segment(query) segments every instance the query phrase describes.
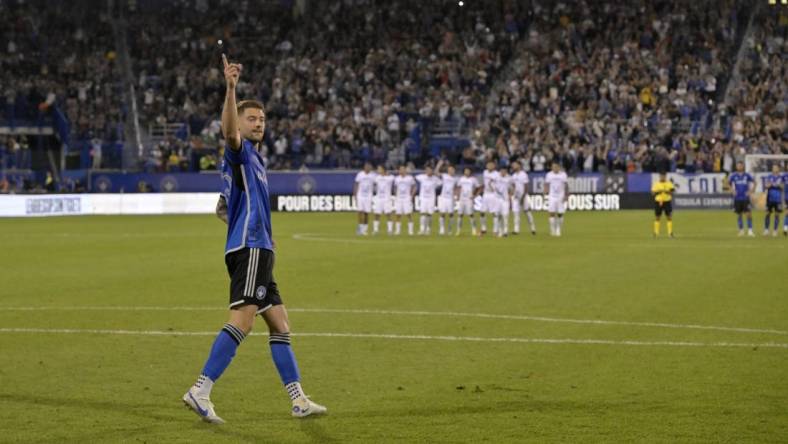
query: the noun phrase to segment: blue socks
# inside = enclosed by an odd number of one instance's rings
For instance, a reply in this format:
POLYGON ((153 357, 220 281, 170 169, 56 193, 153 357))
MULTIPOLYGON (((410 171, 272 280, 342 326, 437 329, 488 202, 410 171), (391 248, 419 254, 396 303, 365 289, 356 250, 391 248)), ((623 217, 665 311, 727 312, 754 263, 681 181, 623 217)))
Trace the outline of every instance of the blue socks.
POLYGON ((752 230, 752 217, 748 217, 747 222, 748 229, 752 230))
POLYGON ((737 221, 739 230, 742 230, 743 228, 743 219, 741 214, 740 213, 737 217, 737 221))
POLYGON ((217 336, 214 342, 208 359, 203 369, 202 374, 214 382, 218 379, 229 365, 235 355, 237 348, 245 338, 245 334, 238 328, 228 323, 222 329, 217 336))
POLYGON ((269 336, 269 343, 271 350, 273 360, 290 399, 295 402, 299 398, 304 399, 306 396, 303 391, 300 384, 300 376, 298 366, 293 352, 290 345, 290 333, 271 333, 269 336))
MULTIPOLYGON (((208 397, 214 382, 219 378, 229 365, 234 357, 238 347, 245 338, 245 334, 238 328, 228 323, 224 325, 214 341, 209 357, 195 386, 199 394, 208 397)), ((273 360, 282 381, 288 394, 292 400, 306 397, 300 385, 300 374, 295 357, 290 345, 290 333, 272 333, 269 337, 269 343, 273 360)))
POLYGON ((280 375, 282 382, 285 386, 300 380, 300 375, 297 363, 293 352, 290 345, 290 333, 282 333, 276 334, 272 333, 269 337, 269 343, 273 361, 280 375))
MULTIPOLYGON (((780 217, 778 213, 774 213, 774 221, 773 228, 775 231, 778 230, 779 226, 779 221, 780 217)), ((767 230, 769 229, 769 221, 771 214, 767 213, 764 220, 764 229, 767 230)))

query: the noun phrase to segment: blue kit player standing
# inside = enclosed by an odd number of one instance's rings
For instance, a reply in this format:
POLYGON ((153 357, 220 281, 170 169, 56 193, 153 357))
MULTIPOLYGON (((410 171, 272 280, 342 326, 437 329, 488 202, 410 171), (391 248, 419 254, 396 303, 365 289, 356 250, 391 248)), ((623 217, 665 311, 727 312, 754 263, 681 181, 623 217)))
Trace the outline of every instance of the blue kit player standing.
POLYGON ((746 213, 748 229, 747 236, 754 236, 752 229, 751 196, 754 185, 754 180, 752 176, 744 171, 744 162, 738 162, 736 166, 737 170, 729 176, 729 180, 734 198, 734 209, 738 219, 739 237, 744 235, 742 215, 746 213))
POLYGON ((774 220, 772 236, 777 237, 780 219, 782 211, 781 205, 783 200, 783 178, 780 173, 780 169, 778 165, 773 165, 771 174, 766 177, 765 182, 765 187, 767 191, 766 212, 764 223, 764 230, 763 235, 766 236, 769 234, 769 224, 770 216, 774 213, 774 220))
POLYGON ((782 176, 783 180, 783 190, 784 194, 783 198, 785 203, 786 213, 783 219, 783 232, 784 236, 788 237, 788 190, 788 176, 788 172, 784 172, 782 176))
POLYGON ((273 277, 274 255, 267 179, 262 157, 258 152, 263 139, 266 118, 263 104, 252 100, 236 103, 235 89, 243 66, 239 64, 230 64, 223 55, 226 94, 222 115, 222 131, 227 141, 222 167, 223 194, 226 204, 228 231, 225 252, 225 262, 231 279, 230 288, 229 319, 215 339, 204 367, 196 382, 182 398, 185 404, 206 422, 224 423, 216 414, 210 396, 212 387, 231 362, 239 345, 251 331, 257 314, 261 315, 269 329, 269 344, 273 360, 292 403, 291 415, 298 417, 326 413, 326 408, 311 401, 302 391, 298 366, 291 347, 288 318, 273 277))

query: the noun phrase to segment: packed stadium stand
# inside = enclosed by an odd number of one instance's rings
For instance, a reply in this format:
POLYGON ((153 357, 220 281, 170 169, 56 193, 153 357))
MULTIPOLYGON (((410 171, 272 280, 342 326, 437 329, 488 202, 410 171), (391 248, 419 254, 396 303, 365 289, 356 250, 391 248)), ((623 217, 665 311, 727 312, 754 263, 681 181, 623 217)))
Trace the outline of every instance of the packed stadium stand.
POLYGON ((479 167, 492 157, 505 164, 520 158, 530 171, 544 171, 554 157, 570 172, 727 171, 747 153, 786 153, 786 10, 744 0, 686 2, 677 0, 621 2, 599 0, 571 2, 520 1, 444 2, 350 0, 339 2, 293 1, 249 1, 205 0, 155 1, 83 1, 68 5, 37 0, 0 2, 1 37, 0 82, 5 103, 0 109, 0 160, 3 170, 36 170, 42 186, 46 172, 75 169, 115 169, 163 172, 215 170, 222 146, 219 119, 224 85, 219 63, 222 51, 244 67, 238 94, 265 102, 268 120, 264 146, 269 168, 280 170, 355 168, 368 161, 393 167, 404 162, 417 168, 442 156, 457 164, 479 167))

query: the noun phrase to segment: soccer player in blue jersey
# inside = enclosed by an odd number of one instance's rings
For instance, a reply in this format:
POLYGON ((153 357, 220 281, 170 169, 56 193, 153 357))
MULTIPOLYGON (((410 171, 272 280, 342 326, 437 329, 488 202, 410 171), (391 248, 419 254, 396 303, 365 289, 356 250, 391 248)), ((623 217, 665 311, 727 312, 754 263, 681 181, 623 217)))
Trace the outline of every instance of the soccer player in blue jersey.
POLYGON ((251 331, 257 315, 261 315, 269 328, 269 343, 273 360, 292 403, 291 414, 295 417, 326 413, 326 408, 309 400, 301 388, 299 369, 290 344, 290 332, 287 314, 273 277, 274 251, 266 170, 259 152, 263 138, 266 119, 264 107, 260 102, 249 100, 236 103, 235 89, 243 67, 239 64, 230 64, 223 55, 226 94, 222 115, 222 131, 227 141, 222 166, 223 193, 226 203, 226 215, 228 230, 225 252, 225 262, 231 279, 230 288, 229 319, 216 337, 205 365, 195 384, 186 393, 181 400, 206 422, 219 424, 224 422, 215 412, 210 396, 212 387, 231 362, 239 345, 251 331))
POLYGON ((742 215, 746 213, 748 229, 747 236, 754 236, 752 229, 751 196, 754 186, 754 180, 752 176, 744 171, 744 163, 740 161, 736 166, 737 170, 730 175, 728 179, 731 185, 731 191, 734 197, 734 210, 738 217, 739 237, 744 235, 742 215))
POLYGON ((780 219, 782 211, 781 205, 783 200, 783 178, 780 172, 780 167, 775 164, 772 168, 772 173, 766 177, 765 184, 767 194, 766 207, 766 213, 764 223, 764 236, 769 235, 769 224, 770 216, 774 213, 774 220, 772 236, 777 237, 780 219))
POLYGON ((783 232, 784 236, 788 237, 788 172, 784 172, 782 176, 783 182, 783 197, 785 205, 786 210, 786 214, 784 215, 783 224, 783 232))

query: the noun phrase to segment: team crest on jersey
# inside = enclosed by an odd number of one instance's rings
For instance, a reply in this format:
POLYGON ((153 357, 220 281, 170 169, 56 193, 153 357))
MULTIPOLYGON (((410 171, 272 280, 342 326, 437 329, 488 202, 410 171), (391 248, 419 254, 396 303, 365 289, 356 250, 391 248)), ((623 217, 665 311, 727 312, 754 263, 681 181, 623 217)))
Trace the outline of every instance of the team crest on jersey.
POLYGON ((262 300, 265 297, 267 290, 265 286, 259 286, 256 291, 256 297, 258 300, 262 300))

